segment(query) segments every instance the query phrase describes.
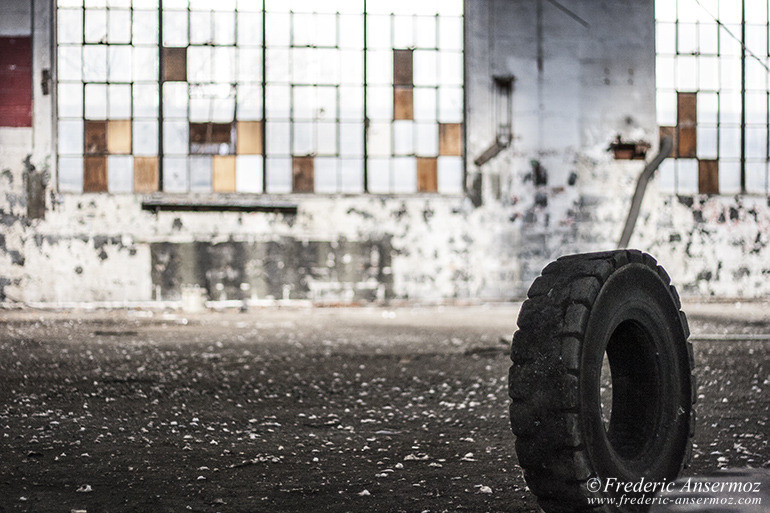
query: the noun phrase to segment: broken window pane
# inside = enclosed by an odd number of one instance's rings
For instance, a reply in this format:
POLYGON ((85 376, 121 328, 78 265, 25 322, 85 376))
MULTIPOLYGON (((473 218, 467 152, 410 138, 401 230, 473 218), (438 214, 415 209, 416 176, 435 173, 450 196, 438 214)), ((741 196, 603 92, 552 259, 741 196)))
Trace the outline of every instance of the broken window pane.
POLYGON ((439 126, 439 154, 446 156, 462 156, 462 126, 458 123, 441 123, 439 126))
POLYGON ((410 120, 414 118, 413 109, 413 88, 410 86, 394 86, 394 112, 393 116, 394 120, 410 120))
POLYGON ((212 188, 212 158, 209 156, 195 156, 189 158, 190 180, 190 192, 211 192, 212 188))
POLYGON ((107 192, 107 165, 105 156, 86 156, 84 160, 83 192, 107 192))
POLYGON ((461 157, 448 157, 442 156, 437 158, 438 186, 438 192, 446 194, 458 194, 462 192, 463 188, 463 163, 461 157))
POLYGON ((129 155, 108 156, 107 162, 108 190, 113 193, 118 192, 133 192, 133 157, 129 155))
POLYGON ((288 193, 292 191, 292 159, 289 157, 268 157, 267 162, 266 193, 288 193))
POLYGON ((292 158, 292 188, 293 192, 304 193, 309 193, 314 192, 314 157, 295 157, 292 158))
POLYGON ((187 158, 173 157, 165 157, 163 160, 163 190, 166 192, 188 192, 187 158))
POLYGON ((314 174, 314 190, 318 193, 333 193, 338 191, 338 159, 325 157, 320 157, 315 159, 314 174))
POLYGON ((262 123, 259 121, 238 121, 236 130, 237 146, 237 154, 248 154, 257 155, 262 154, 262 123))
POLYGON ((417 188, 418 192, 437 192, 437 162, 435 157, 429 158, 417 158, 417 188))
POLYGON ((262 184, 263 172, 262 174, 263 163, 263 159, 261 155, 238 155, 236 158, 236 191, 247 193, 260 193, 263 189, 262 184))
POLYGON ((150 193, 158 190, 158 161, 157 157, 134 157, 134 192, 141 193, 150 193))
POLYGON ((158 155, 158 124, 157 120, 134 120, 133 125, 133 154, 136 156, 154 156, 158 155))
POLYGON ((115 119, 126 119, 131 117, 131 101, 132 93, 130 84, 110 84, 108 91, 108 117, 115 119))
POLYGON ((85 84, 85 117, 89 119, 106 119, 107 115, 107 86, 104 84, 85 84))
POLYGON ((60 157, 58 165, 58 180, 60 192, 82 192, 83 182, 83 173, 84 165, 82 157, 60 157))
POLYGON ((215 155, 212 163, 213 169, 212 188, 214 192, 236 192, 236 157, 231 155, 215 155))
POLYGON ((190 139, 190 154, 217 154, 222 155, 234 153, 233 140, 233 126, 229 123, 217 123, 208 122, 204 123, 190 123, 189 127, 190 139))
POLYGON ((111 154, 130 154, 132 147, 131 139, 132 139, 131 120, 116 120, 112 119, 107 121, 107 151, 111 154))

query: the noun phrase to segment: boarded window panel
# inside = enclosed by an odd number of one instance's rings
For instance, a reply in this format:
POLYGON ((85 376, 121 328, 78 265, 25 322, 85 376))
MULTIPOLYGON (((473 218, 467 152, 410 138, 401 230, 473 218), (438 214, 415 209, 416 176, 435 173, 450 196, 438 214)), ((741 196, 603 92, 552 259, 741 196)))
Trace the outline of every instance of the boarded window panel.
POLYGON ((163 75, 164 81, 187 81, 187 48, 175 48, 163 47, 163 75))
POLYGON ((437 158, 417 158, 417 170, 418 192, 436 192, 438 187, 437 178, 437 158))
POLYGON ((134 157, 134 191, 137 193, 149 193, 158 191, 158 157, 134 157))
POLYGON ((439 123, 439 154, 443 156, 462 156, 462 125, 459 123, 439 123))
POLYGON ((85 129, 85 154, 99 155, 107 153, 107 141, 106 130, 107 122, 102 120, 86 120, 85 129))
POLYGON ((292 161, 293 175, 293 192, 308 193, 312 193, 314 190, 314 157, 293 157, 292 161))
POLYGON ((87 156, 84 160, 83 192, 106 192, 108 184, 107 181, 107 160, 106 156, 87 156))
POLYGON ((700 160, 698 168, 698 189, 701 194, 719 194, 719 168, 717 160, 700 160))
POLYGON ((697 136, 696 127, 694 126, 682 127, 678 127, 678 157, 696 157, 697 153, 697 136))
POLYGON ((697 110, 696 93, 685 93, 679 92, 677 95, 677 124, 681 127, 690 127, 695 126, 697 117, 697 110))
POLYGON ((394 120, 410 120, 414 119, 413 96, 413 87, 397 86, 394 89, 394 120))
POLYGON ((659 138, 662 140, 663 137, 669 137, 672 141, 673 145, 670 157, 677 157, 678 148, 677 133, 676 127, 668 126, 659 126, 659 138))
POLYGON ((394 49, 393 54, 394 71, 393 76, 393 83, 397 85, 413 86, 413 51, 406 49, 394 49))
POLYGON ((132 142, 131 120, 109 120, 107 123, 107 149, 110 154, 131 154, 132 142))
POLYGON ((0 126, 15 127, 32 127, 32 54, 30 37, 0 37, 0 126))
POLYGON ((235 192, 236 188, 236 156, 227 156, 217 155, 213 157, 213 188, 214 192, 235 192))
POLYGON ((236 153, 240 155, 262 155, 262 125, 261 121, 237 121, 237 149, 236 153))

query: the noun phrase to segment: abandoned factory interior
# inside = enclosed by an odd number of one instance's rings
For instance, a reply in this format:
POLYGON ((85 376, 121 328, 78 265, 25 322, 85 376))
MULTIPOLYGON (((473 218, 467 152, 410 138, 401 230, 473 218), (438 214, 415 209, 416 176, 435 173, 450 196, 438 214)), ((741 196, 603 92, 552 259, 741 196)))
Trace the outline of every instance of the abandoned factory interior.
POLYGON ((682 296, 759 298, 770 294, 770 181, 768 177, 768 5, 760 0, 593 1, 583 0, 390 0, 2 0, 0 14, 0 303, 11 305, 177 305, 184 300, 247 306, 302 301, 323 305, 397 301, 445 303, 520 299, 544 266, 560 255, 617 248, 640 174, 661 153, 643 195, 628 245, 653 254, 675 279, 682 296))

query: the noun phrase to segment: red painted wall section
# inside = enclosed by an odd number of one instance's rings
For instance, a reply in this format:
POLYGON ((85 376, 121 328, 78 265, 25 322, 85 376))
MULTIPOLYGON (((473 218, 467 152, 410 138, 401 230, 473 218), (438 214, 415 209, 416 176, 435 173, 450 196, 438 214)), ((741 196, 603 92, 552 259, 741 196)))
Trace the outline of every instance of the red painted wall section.
POLYGON ((0 127, 32 127, 32 46, 30 37, 0 37, 0 127))

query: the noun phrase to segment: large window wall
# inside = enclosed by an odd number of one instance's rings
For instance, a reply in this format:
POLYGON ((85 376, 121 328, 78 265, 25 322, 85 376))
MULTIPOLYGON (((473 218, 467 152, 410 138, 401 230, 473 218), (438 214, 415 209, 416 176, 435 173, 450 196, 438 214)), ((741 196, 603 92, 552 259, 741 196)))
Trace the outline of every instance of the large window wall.
POLYGON ((656 5, 657 113, 662 132, 675 139, 674 159, 667 159, 661 166, 661 187, 666 191, 682 194, 728 194, 743 193, 768 194, 770 187, 768 176, 768 71, 770 51, 768 44, 768 0, 657 0, 656 5))
POLYGON ((288 0, 57 0, 58 177, 60 190, 67 192, 272 193, 371 193, 461 192, 463 173, 463 34, 462 1, 288 0))

